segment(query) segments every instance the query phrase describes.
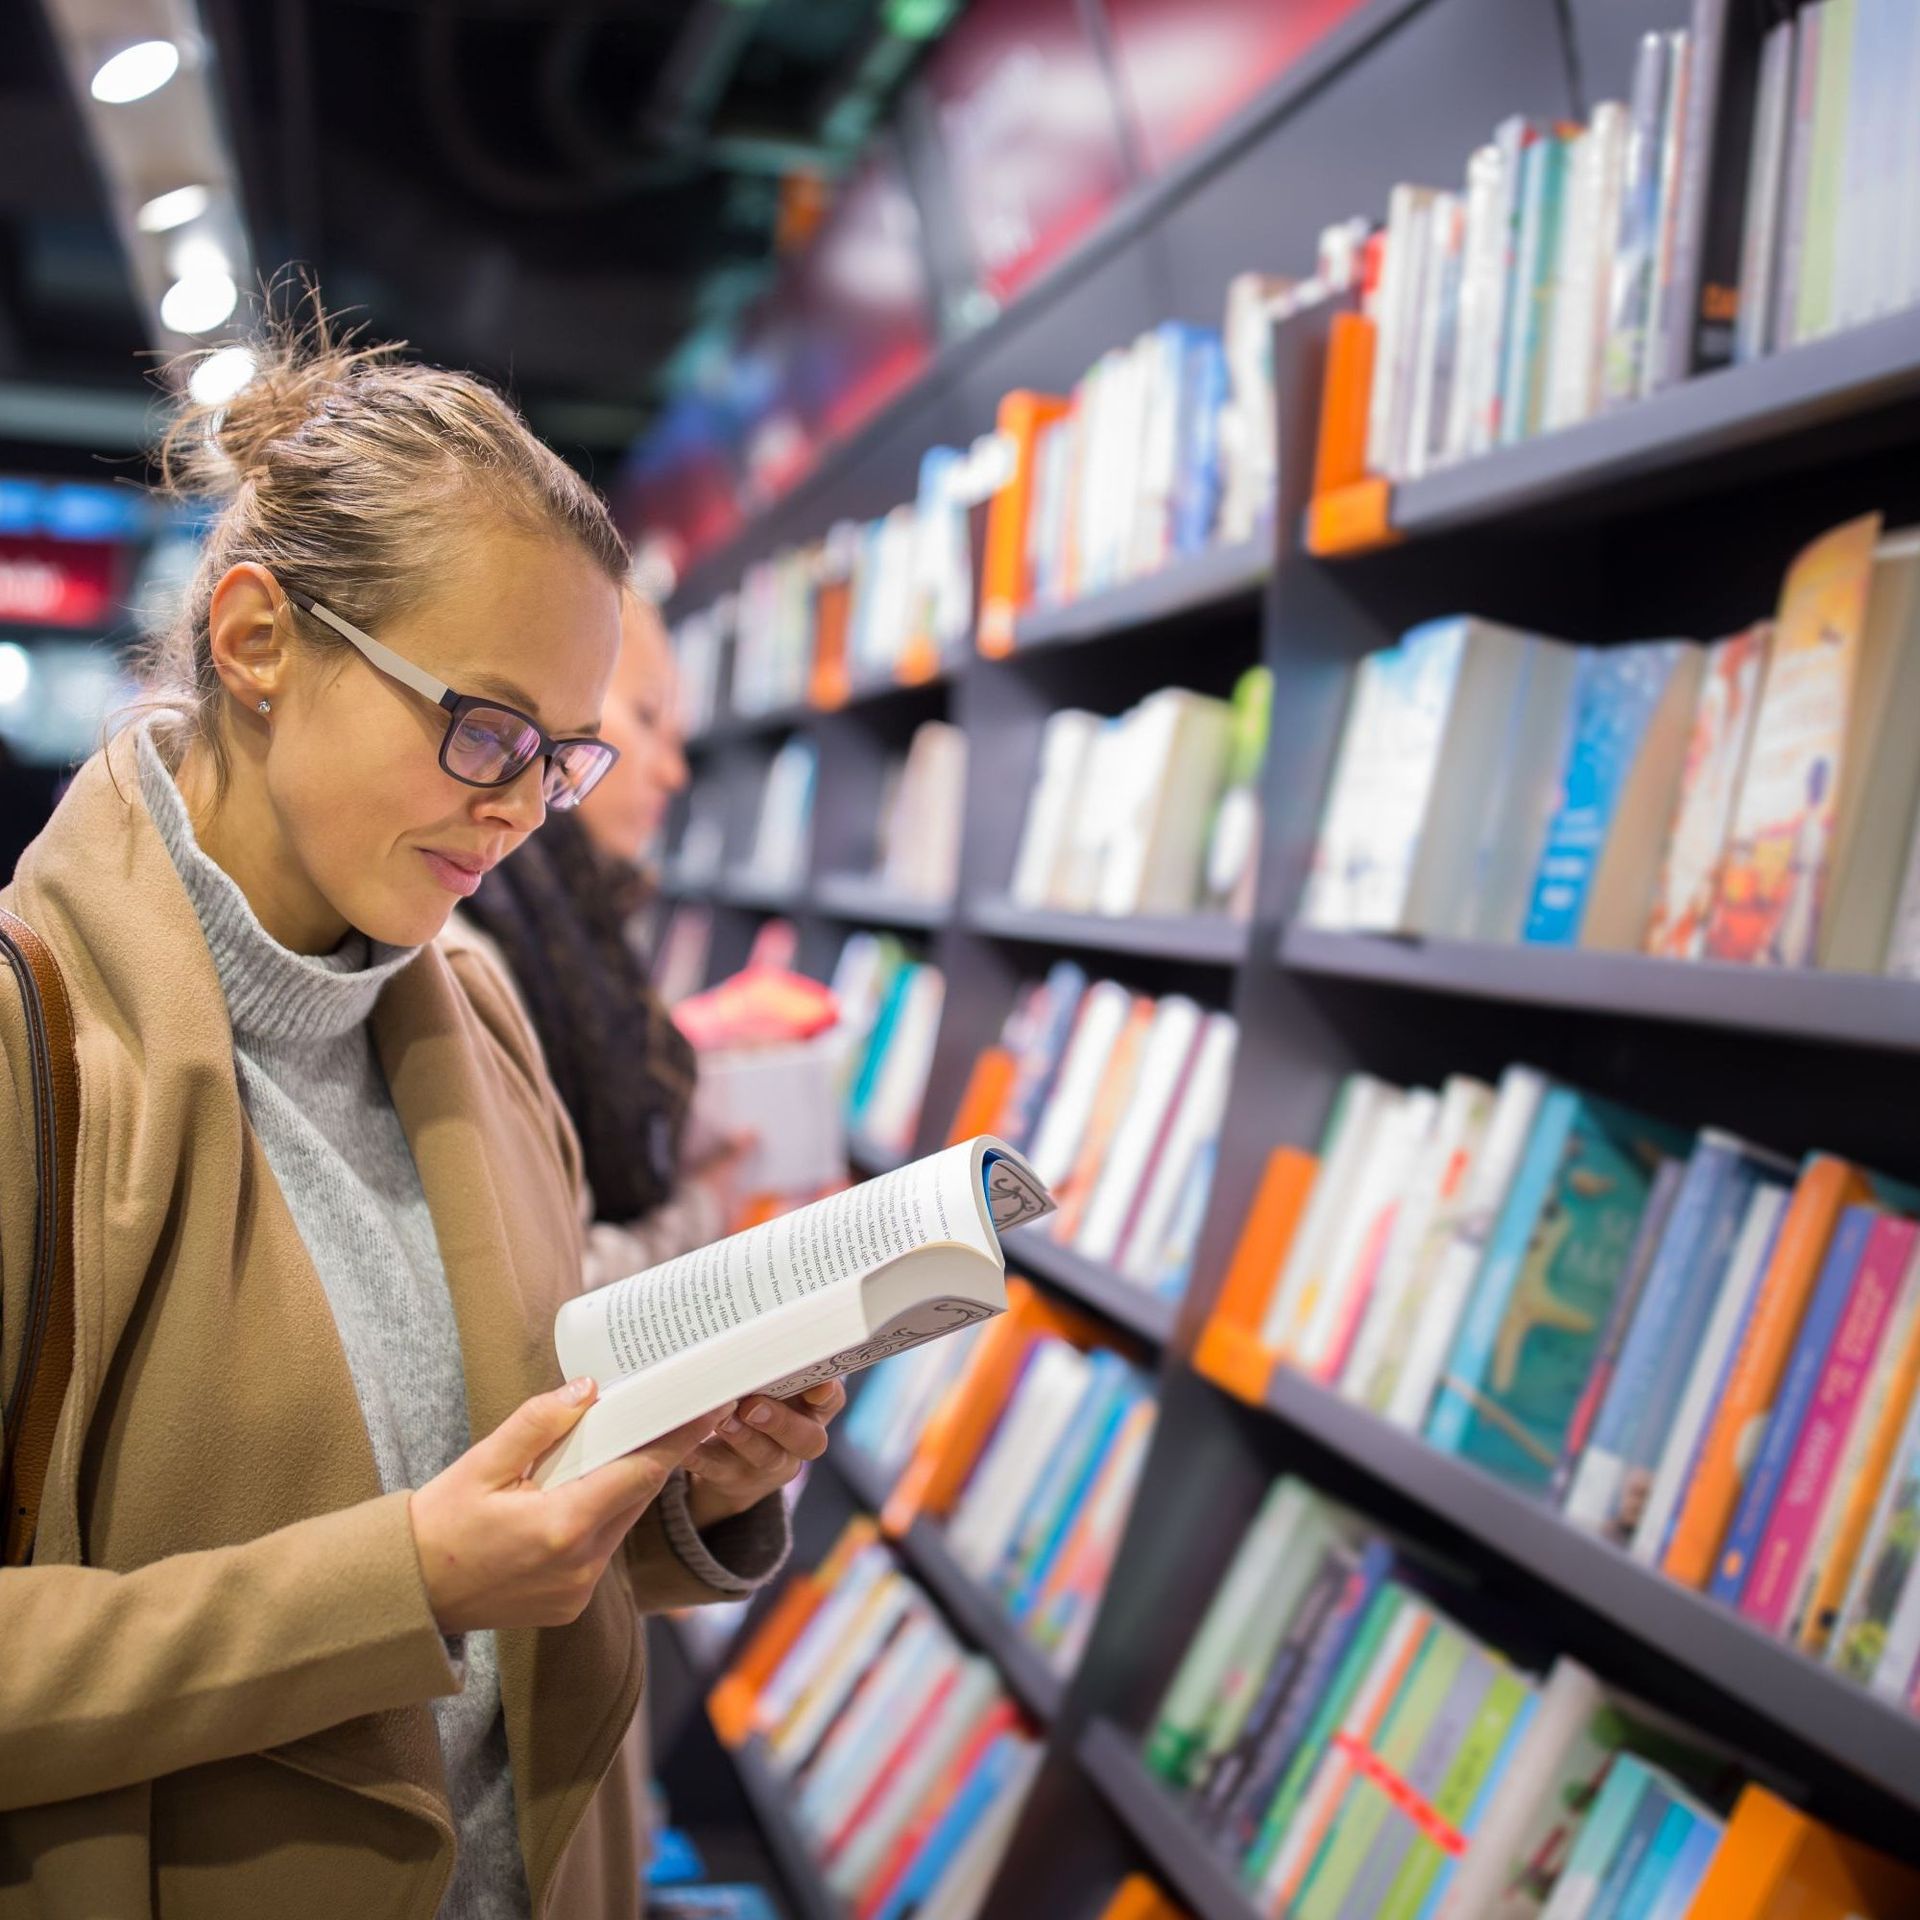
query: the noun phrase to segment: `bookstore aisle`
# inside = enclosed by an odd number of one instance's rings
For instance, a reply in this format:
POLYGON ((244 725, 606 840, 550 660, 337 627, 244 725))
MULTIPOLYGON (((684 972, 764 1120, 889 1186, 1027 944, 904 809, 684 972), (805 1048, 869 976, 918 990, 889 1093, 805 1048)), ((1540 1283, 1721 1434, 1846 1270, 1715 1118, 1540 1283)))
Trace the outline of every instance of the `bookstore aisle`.
POLYGON ((668 848, 660 967, 676 995, 771 956, 832 982, 859 1044, 844 1087, 849 1140, 864 1175, 980 1131, 1018 1145, 1057 1195, 1057 1213, 1010 1236, 1004 1315, 871 1370, 798 1500, 793 1570, 719 1640, 682 1648, 697 1683, 674 1744, 724 1762, 808 1920, 1161 1920, 1765 1920, 1920 1916, 1920 938, 1920 9, 1892 0, 1789 4, 1376 0, 1354 9, 1215 142, 1121 213, 682 582, 673 610, 695 774, 668 848))

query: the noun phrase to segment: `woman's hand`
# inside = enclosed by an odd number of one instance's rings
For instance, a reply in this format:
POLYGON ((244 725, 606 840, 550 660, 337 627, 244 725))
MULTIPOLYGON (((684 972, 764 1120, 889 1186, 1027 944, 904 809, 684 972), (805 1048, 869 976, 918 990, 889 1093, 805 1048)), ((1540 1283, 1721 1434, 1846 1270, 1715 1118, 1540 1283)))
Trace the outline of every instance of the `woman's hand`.
POLYGON ((441 1474, 410 1495, 409 1513, 430 1604, 441 1632, 569 1624, 585 1609, 612 1554, 676 1469, 733 1409, 730 1404, 578 1479, 546 1492, 524 1479, 529 1468, 571 1430, 596 1396, 593 1381, 583 1378, 529 1400, 441 1474))
POLYGON ((741 1401, 733 1414, 721 1420, 716 1434, 693 1452, 687 1463, 690 1478, 689 1511, 697 1527, 704 1528, 743 1511, 792 1480, 807 1461, 819 1458, 827 1448, 827 1426, 847 1402, 844 1386, 831 1380, 785 1402, 756 1394, 741 1401))

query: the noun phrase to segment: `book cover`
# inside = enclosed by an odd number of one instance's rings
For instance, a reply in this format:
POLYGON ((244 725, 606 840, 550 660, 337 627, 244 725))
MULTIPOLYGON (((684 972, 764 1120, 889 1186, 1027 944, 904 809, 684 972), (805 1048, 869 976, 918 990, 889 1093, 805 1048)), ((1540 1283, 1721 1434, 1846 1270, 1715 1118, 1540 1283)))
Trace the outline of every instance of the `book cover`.
POLYGON ((1660 1888, 1646 1914, 1646 1920, 1687 1920, 1700 1886, 1720 1846, 1724 1830, 1721 1822, 1694 1808, 1692 1823, 1660 1888))
POLYGON ((1920 1911, 1920 1873, 1839 1834, 1756 1784, 1743 1789, 1719 1846, 1695 1896, 1692 1912, 1716 1920, 1767 1920, 1784 1912, 1835 1920, 1847 1914, 1896 1915, 1920 1911))
POLYGON ((870 1920, 906 1920, 930 1894, 946 1868, 1002 1793, 1020 1777, 1022 1759, 1032 1751, 1032 1743, 1015 1733, 1002 1734, 983 1753, 883 1902, 874 1909, 870 1920))
POLYGON ((1607 332, 1602 364, 1602 399, 1607 404, 1619 404, 1640 394, 1651 317, 1658 215, 1662 134, 1672 76, 1672 35, 1650 31, 1639 39, 1629 103, 1629 127, 1617 233, 1613 247, 1608 304, 1607 332))
POLYGON ((1850 100, 1856 0, 1825 0, 1820 31, 1817 89, 1813 107, 1812 137, 1804 232, 1799 268, 1794 336, 1795 342, 1815 339, 1832 330, 1835 318, 1846 140, 1852 105, 1850 100))
POLYGON ((1727 961, 1798 967, 1813 964, 1819 939, 1841 762, 1881 519, 1875 513, 1854 520, 1815 541, 1795 559, 1784 586, 1755 729, 1706 946, 1707 957, 1727 961))
POLYGON ((1428 1440, 1516 1484, 1545 1488, 1554 1472, 1577 1400, 1591 1369, 1612 1297, 1621 1282, 1660 1154, 1675 1137, 1616 1107, 1558 1088, 1548 1095, 1492 1238, 1428 1425, 1428 1440))
MULTIPOLYGON (((1652 1872, 1652 1885, 1657 1887, 1667 1862, 1659 1853, 1663 1834, 1669 1834, 1669 1819, 1676 1811, 1685 1812, 1658 1780, 1642 1797, 1608 1871, 1587 1910, 1586 1920, 1626 1920, 1645 1911, 1645 1895, 1636 1906, 1631 1901, 1652 1872)), ((1670 1845, 1675 1852, 1686 1828, 1673 1829, 1670 1845)))
POLYGON ((1775 23, 1764 40, 1749 154, 1741 256, 1738 318, 1735 327, 1734 359, 1743 365, 1763 356, 1776 345, 1773 329, 1787 182, 1796 22, 1790 18, 1775 23))
POLYGON ((1766 1431, 1718 1558, 1710 1594, 1730 1606, 1742 1602, 1756 1555, 1853 1289, 1879 1211, 1872 1206, 1855 1206, 1843 1213, 1836 1227, 1766 1425, 1766 1431))
POLYGON ((1016 1008, 1004 1040, 1019 1064, 998 1132, 1014 1146, 1027 1150, 1051 1098, 1053 1086, 1088 984, 1084 970, 1069 960, 1055 962, 1033 999, 1016 1008))
POLYGON ((1837 1671, 1863 1684, 1873 1684, 1886 1655, 1891 1627, 1920 1562, 1920 1398, 1913 1402, 1880 1493, 1856 1571, 1829 1649, 1828 1662, 1837 1671))
POLYGON ((1643 1800, 1656 1789, 1655 1771, 1632 1754, 1622 1751, 1612 1757, 1591 1809, 1542 1914, 1542 1920, 1586 1920, 1618 1853, 1627 1844, 1643 1800))

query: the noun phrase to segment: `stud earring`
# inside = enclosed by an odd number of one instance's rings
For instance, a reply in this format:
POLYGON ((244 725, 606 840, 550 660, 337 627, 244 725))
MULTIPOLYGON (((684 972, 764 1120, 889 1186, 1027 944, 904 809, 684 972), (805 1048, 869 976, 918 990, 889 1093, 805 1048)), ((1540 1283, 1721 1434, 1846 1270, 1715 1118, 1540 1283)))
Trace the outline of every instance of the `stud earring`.
POLYGON ((270 700, 266 698, 262 698, 257 703, 257 711, 263 714, 265 714, 271 711, 271 704, 270 700))

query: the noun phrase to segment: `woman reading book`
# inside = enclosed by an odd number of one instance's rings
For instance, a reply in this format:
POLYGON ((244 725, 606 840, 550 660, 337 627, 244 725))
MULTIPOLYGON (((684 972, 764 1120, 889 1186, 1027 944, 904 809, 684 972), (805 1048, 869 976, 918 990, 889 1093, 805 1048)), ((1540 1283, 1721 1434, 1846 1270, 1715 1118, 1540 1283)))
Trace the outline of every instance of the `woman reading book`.
MULTIPOLYGON (((221 410, 185 409, 165 451, 170 481, 219 502, 177 630, 159 662, 170 703, 122 732, 82 770, 1 900, 57 953, 74 1008, 82 1098, 75 1201, 73 1362, 28 1563, 0 1573, 0 1914, 615 1916, 636 1911, 635 1789, 623 1748, 643 1683, 637 1613, 749 1591, 780 1562, 794 1446, 692 1483, 681 1468, 714 1430, 711 1413, 548 1493, 525 1477, 593 1403, 591 1379, 557 1387, 549 1330, 581 1283, 578 1148, 515 999, 490 963, 433 945, 454 904, 544 821, 585 797, 614 757, 598 726, 616 648, 624 549, 600 501, 477 381, 336 344, 316 304, 310 324, 262 343, 255 379, 221 410)), ((36 1179, 20 1006, 0 995, 0 1380, 11 1389, 22 1349, 36 1179)), ((782 1406, 779 1434, 806 1453, 825 1444, 819 1418, 782 1406)))

